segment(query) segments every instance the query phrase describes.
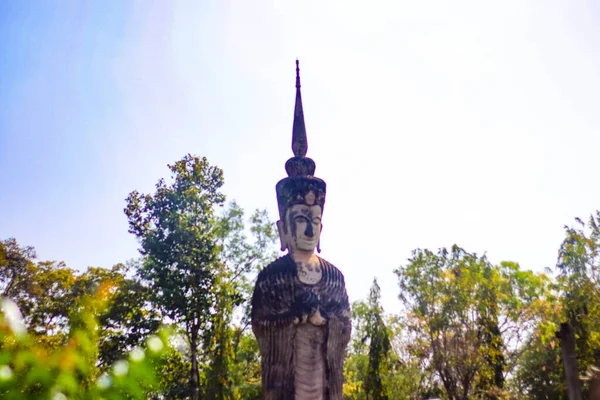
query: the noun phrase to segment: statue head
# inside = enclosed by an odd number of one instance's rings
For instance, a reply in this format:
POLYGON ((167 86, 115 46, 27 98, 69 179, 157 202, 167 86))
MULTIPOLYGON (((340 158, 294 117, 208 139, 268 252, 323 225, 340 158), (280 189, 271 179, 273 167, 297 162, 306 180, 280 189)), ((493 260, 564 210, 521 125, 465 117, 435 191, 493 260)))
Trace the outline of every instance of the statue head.
POLYGON ((276 188, 280 219, 277 223, 281 242, 281 250, 312 252, 316 248, 320 251, 319 240, 322 226, 321 221, 325 200, 326 184, 323 180, 314 176, 315 164, 312 159, 305 157, 307 150, 307 142, 300 89, 300 83, 298 61, 296 61, 296 99, 292 140, 292 148, 294 156, 287 161, 285 167, 288 176, 277 183, 276 188))
POLYGON ((280 219, 277 223, 281 244, 281 251, 288 249, 290 253, 301 252, 313 252, 316 248, 320 253, 320 236, 322 228, 322 214, 324 202, 324 195, 323 201, 317 202, 317 193, 313 190, 309 189, 305 195, 301 196, 303 201, 297 200, 291 203, 280 211, 280 219))

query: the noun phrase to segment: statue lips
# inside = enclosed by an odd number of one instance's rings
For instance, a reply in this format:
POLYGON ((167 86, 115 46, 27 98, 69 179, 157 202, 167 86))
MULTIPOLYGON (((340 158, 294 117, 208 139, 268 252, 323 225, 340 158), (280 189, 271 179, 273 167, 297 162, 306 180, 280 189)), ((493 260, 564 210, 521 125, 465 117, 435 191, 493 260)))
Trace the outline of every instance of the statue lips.
POLYGON ((315 248, 317 244, 317 240, 314 238, 309 239, 307 238, 299 238, 296 240, 296 244, 299 249, 305 251, 314 251, 315 248))

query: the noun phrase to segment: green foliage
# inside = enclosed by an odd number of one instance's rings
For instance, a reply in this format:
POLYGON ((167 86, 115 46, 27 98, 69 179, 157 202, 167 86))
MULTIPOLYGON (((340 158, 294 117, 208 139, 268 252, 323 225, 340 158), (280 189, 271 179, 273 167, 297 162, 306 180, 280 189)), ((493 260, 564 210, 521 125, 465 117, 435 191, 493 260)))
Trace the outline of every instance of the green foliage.
POLYGON ((414 325, 409 327, 415 335, 423 335, 423 339, 428 341, 431 351, 431 362, 446 390, 448 398, 452 400, 473 397, 475 393, 475 382, 484 362, 479 352, 481 344, 477 336, 477 305, 473 302, 479 289, 477 277, 477 273, 481 266, 480 259, 455 246, 449 253, 445 248, 435 254, 427 250, 414 252, 408 266, 399 268, 396 272, 400 281, 400 296, 414 316, 414 325))
POLYGON ((166 317, 183 326, 190 345, 192 399, 198 399, 200 380, 197 355, 201 332, 208 329, 217 292, 213 289, 218 271, 218 253, 217 234, 218 228, 214 208, 222 205, 225 199, 220 190, 223 184, 223 173, 221 169, 210 165, 206 159, 188 155, 169 167, 173 180, 168 184, 162 179, 157 183, 155 193, 143 195, 135 191, 128 196, 125 210, 129 223, 129 231, 140 240, 141 247, 140 251, 145 257, 139 274, 150 289, 155 304, 166 317))
POLYGON ((0 285, 3 289, 3 295, 12 299, 22 311, 29 331, 43 340, 59 344, 63 343, 67 334, 67 318, 73 303, 71 289, 75 281, 75 274, 62 263, 50 262, 35 262, 36 256, 33 247, 21 247, 15 239, 9 239, 2 242, 2 249, 4 262, 0 270, 0 285))
POLYGON ((252 277, 261 265, 265 265, 273 257, 271 249, 276 237, 274 225, 269 219, 265 211, 255 211, 250 218, 250 230, 252 241, 247 237, 244 219, 244 210, 233 201, 217 222, 221 263, 216 276, 214 287, 216 303, 206 344, 206 352, 208 359, 206 374, 206 388, 205 399, 232 399, 260 397, 261 391, 260 381, 256 382, 256 371, 260 371, 258 355, 251 357, 246 353, 250 344, 257 353, 258 348, 253 336, 251 342, 245 332, 249 325, 249 304, 253 286, 252 277), (245 369, 241 370, 235 367, 236 361, 245 363, 245 369), (234 315, 241 315, 240 321, 235 321, 234 315), (242 358, 237 354, 241 351, 242 358))
POLYGON ((161 353, 167 342, 166 334, 150 337, 148 341, 149 349, 145 350, 138 347, 132 350, 128 357, 119 360, 104 373, 100 374, 96 367, 98 326, 94 317, 98 310, 106 306, 109 288, 101 287, 95 296, 82 298, 69 322, 69 335, 64 346, 56 347, 37 340, 22 329, 21 315, 15 303, 7 298, 2 299, 3 312, 0 318, 0 396, 4 399, 101 399, 146 399, 159 388, 154 372, 154 365, 160 363, 161 353))
MULTIPOLYGON (((575 227, 565 227, 565 238, 560 246, 557 267, 558 274, 556 287, 560 295, 560 301, 562 313, 560 322, 567 322, 575 334, 575 344, 580 373, 584 375, 588 374, 600 365, 600 211, 596 211, 588 220, 587 224, 577 218, 575 227)), ((584 384, 584 396, 588 389, 584 384)))
POLYGON ((85 273, 77 277, 72 289, 72 298, 77 298, 94 293, 102 285, 109 284, 111 288, 111 295, 105 308, 96 316, 99 322, 99 355, 98 366, 102 369, 111 364, 135 347, 140 345, 151 334, 156 332, 161 323, 161 317, 151 300, 151 291, 133 276, 129 277, 132 266, 128 267, 122 264, 117 264, 110 269, 90 267, 85 273))
POLYGON ((504 381, 506 373, 514 368, 522 344, 531 333, 527 328, 534 324, 534 311, 537 303, 545 294, 547 280, 544 276, 521 270, 516 263, 503 263, 498 266, 491 265, 485 256, 479 257, 456 246, 450 250, 442 249, 436 254, 428 250, 416 250, 408 265, 395 270, 400 282, 400 297, 407 307, 407 329, 420 340, 428 344, 430 351, 430 365, 443 385, 448 399, 485 398, 501 398, 505 396, 504 381))
POLYGON ((155 296, 154 301, 169 319, 187 324, 187 331, 197 330, 206 324, 209 310, 214 301, 214 294, 211 290, 215 279, 214 268, 218 261, 218 250, 216 239, 215 207, 223 204, 225 197, 219 191, 223 183, 223 172, 218 168, 210 165, 206 159, 188 155, 169 167, 172 174, 172 182, 168 184, 161 178, 157 184, 155 193, 143 195, 135 191, 128 196, 125 210, 129 223, 129 231, 140 240, 141 246, 140 252, 146 257, 139 273, 150 287, 155 296))
MULTIPOLYGON (((166 399, 257 400, 262 398, 260 363, 257 343, 249 328, 249 302, 256 273, 277 255, 273 250, 277 234, 265 211, 255 211, 248 219, 235 201, 218 213, 224 202, 222 171, 204 159, 188 155, 169 167, 173 179, 159 181, 153 194, 130 193, 125 210, 131 232, 139 239, 142 258, 139 262, 77 272, 58 262, 38 261, 33 247, 22 246, 14 239, 0 240, 0 294, 3 298, 0 319, 0 398, 13 399, 166 399), (166 322, 173 331, 158 330, 166 322)), ((416 249, 407 263, 396 270, 403 308, 398 315, 386 315, 380 305, 380 288, 375 280, 367 300, 353 303, 353 334, 344 367, 344 400, 389 399, 567 399, 560 343, 555 334, 561 322, 568 322, 575 332, 577 358, 582 375, 591 376, 590 392, 600 387, 600 274, 600 211, 584 222, 578 219, 575 227, 565 227, 565 238, 560 247, 555 277, 524 270, 515 262, 490 263, 487 258, 455 246, 437 251, 416 249)))
POLYGON ((600 361, 600 228, 600 211, 590 217, 587 225, 578 218, 576 227, 565 227, 566 236, 560 247, 557 268, 559 272, 558 286, 561 292, 564 317, 569 323, 575 333, 579 365, 582 371, 600 361))
POLYGON ((557 340, 551 340, 546 343, 541 334, 537 334, 532 337, 531 341, 525 349, 519 361, 519 365, 516 376, 512 383, 513 387, 512 392, 517 393, 519 399, 562 400, 567 398, 565 383, 565 377, 562 364, 559 344, 557 340))
POLYGON ((199 396, 202 383, 202 397, 212 399, 227 399, 240 398, 237 389, 245 384, 234 379, 245 379, 246 375, 233 373, 237 350, 249 322, 247 305, 251 295, 253 274, 273 255, 271 249, 276 237, 274 226, 264 211, 256 211, 250 218, 249 231, 253 240, 248 239, 243 210, 234 201, 220 217, 216 212, 216 207, 223 205, 224 197, 219 191, 223 183, 222 170, 210 165, 206 159, 188 155, 170 167, 173 177, 171 184, 160 179, 153 195, 143 195, 134 191, 128 196, 125 211, 129 221, 130 232, 139 238, 144 259, 138 274, 152 295, 151 299, 164 316, 183 328, 190 347, 192 397, 199 396))
POLYGON ((431 380, 431 375, 423 369, 427 366, 423 363, 428 354, 427 345, 417 341, 415 337, 407 335, 408 330, 396 316, 386 317, 380 304, 378 284, 374 281, 368 301, 357 301, 352 304, 353 324, 353 334, 344 366, 344 400, 362 400, 388 397, 395 400, 416 400, 439 397, 441 392, 431 380))
POLYGON ((103 284, 110 286, 110 297, 106 299, 106 304, 94 317, 98 319, 100 328, 98 333, 99 349, 98 367, 102 370, 134 347, 141 344, 148 335, 156 331, 160 323, 160 317, 149 300, 150 294, 147 288, 143 286, 133 277, 127 277, 129 268, 121 264, 115 266, 111 269, 90 268, 82 275, 66 267, 64 263, 48 262, 35 262, 35 253, 32 248, 22 247, 12 238, 3 242, 3 247, 8 254, 0 274, 0 285, 11 288, 6 291, 6 296, 14 300, 22 312, 28 332, 41 342, 54 346, 64 345, 69 337, 69 318, 72 313, 77 311, 76 307, 85 296, 94 295, 103 284), (13 279, 11 269, 20 272, 25 271, 25 279, 20 273, 14 276, 18 279, 13 279))
POLYGON ((345 400, 363 400, 367 398, 364 392, 363 383, 364 382, 368 363, 368 355, 360 353, 350 352, 346 358, 344 366, 344 379, 343 394, 345 400))
POLYGON ((159 358, 154 365, 154 369, 158 378, 158 385, 160 389, 157 393, 165 399, 173 400, 186 399, 191 397, 191 389, 189 383, 189 376, 191 368, 190 360, 186 360, 181 352, 172 346, 167 346, 163 351, 159 358))
MULTIPOLYGON (((20 364, 10 368, 14 377, 11 381, 17 387, 27 387, 26 392, 36 396, 49 388, 44 385, 60 380, 76 381, 85 390, 74 397, 90 394, 90 398, 96 398, 92 383, 102 374, 111 374, 113 363, 126 358, 132 350, 139 355, 139 348, 151 334, 156 332, 160 321, 148 299, 147 289, 134 279, 126 277, 128 268, 120 264, 111 269, 91 268, 81 275, 69 269, 62 263, 48 262, 35 262, 35 253, 32 248, 19 246, 15 239, 1 242, 0 285, 8 289, 5 304, 14 304, 13 310, 22 308, 22 336, 5 329, 1 342, 2 348, 13 353, 9 358, 28 360, 26 364, 20 364), (53 369, 64 369, 66 364, 78 366, 77 370, 68 369, 58 374, 53 369), (11 269, 15 271, 27 271, 26 280, 20 275, 13 275, 11 269), (26 381, 18 380, 26 373, 30 378, 26 381)), ((114 392, 123 379, 116 375, 112 387, 104 391, 108 394, 114 392)), ((132 373, 149 369, 147 365, 140 370, 132 369, 132 373)), ((159 364, 153 361, 154 366, 158 368, 159 364)), ((65 390, 72 391, 72 385, 65 390)))
POLYGON ((242 331, 238 327, 233 336, 239 338, 234 342, 235 361, 230 372, 233 380, 233 391, 235 399, 250 400, 262 400, 262 388, 260 362, 258 344, 254 336, 251 332, 242 331))
POLYGON ((206 390, 204 398, 212 400, 229 399, 233 399, 232 384, 230 371, 234 362, 233 340, 233 334, 230 324, 232 313, 232 304, 233 292, 225 277, 221 274, 215 282, 217 304, 215 306, 219 312, 213 316, 211 329, 209 339, 206 344, 206 351, 209 357, 209 365, 206 374, 206 390))
POLYGON ((375 278, 371 287, 368 304, 369 308, 366 327, 366 335, 365 339, 369 341, 367 372, 364 382, 364 389, 367 399, 380 400, 384 400, 388 399, 387 388, 384 388, 384 380, 388 373, 389 369, 389 354, 391 346, 389 337, 389 333, 383 319, 383 310, 380 304, 380 288, 375 278))

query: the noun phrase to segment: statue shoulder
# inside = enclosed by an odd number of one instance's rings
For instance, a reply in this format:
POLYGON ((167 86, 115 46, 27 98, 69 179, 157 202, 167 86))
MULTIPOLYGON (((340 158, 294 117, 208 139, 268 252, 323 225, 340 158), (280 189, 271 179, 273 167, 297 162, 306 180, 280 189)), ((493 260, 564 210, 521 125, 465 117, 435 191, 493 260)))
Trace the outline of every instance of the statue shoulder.
POLYGON ((342 285, 345 285, 345 281, 344 276, 340 270, 331 263, 323 258, 319 257, 319 259, 323 265, 324 271, 324 278, 330 281, 341 282, 342 285))
POLYGON ((268 279, 274 277, 281 277, 290 275, 290 276, 297 272, 294 264, 288 255, 285 255, 275 260, 268 265, 259 272, 257 279, 257 283, 268 279))

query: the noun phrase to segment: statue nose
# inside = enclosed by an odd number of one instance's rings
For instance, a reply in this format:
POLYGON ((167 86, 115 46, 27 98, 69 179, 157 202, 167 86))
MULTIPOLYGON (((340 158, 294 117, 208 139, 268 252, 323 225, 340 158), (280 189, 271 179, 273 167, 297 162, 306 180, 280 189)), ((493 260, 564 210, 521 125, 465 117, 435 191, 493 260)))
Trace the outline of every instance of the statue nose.
POLYGON ((312 225, 313 224, 308 223, 304 234, 306 235, 304 236, 310 237, 314 236, 314 231, 312 225))

